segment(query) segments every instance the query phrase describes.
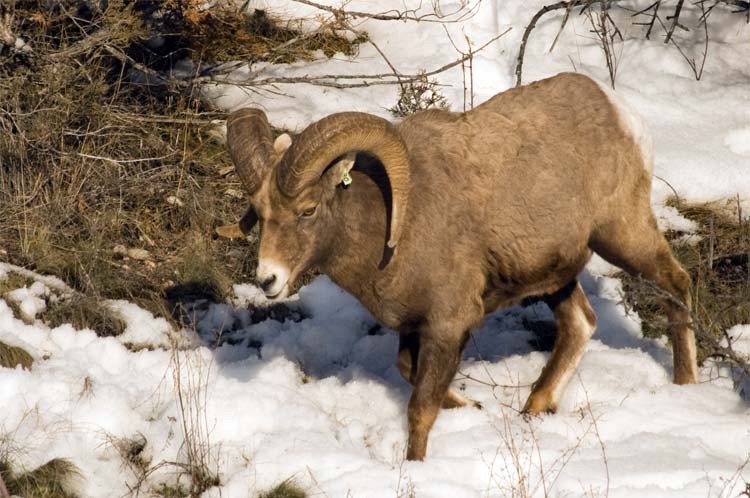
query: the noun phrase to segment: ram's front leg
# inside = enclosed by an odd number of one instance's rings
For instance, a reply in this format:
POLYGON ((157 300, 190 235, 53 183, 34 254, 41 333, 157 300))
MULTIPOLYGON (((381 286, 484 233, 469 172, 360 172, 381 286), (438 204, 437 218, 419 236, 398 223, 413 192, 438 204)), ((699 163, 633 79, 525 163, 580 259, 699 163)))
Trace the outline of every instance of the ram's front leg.
POLYGON ((461 356, 462 340, 449 340, 422 335, 420 342, 419 353, 413 392, 408 407, 408 441, 407 460, 421 460, 425 457, 429 432, 433 425, 443 402, 449 390, 449 386, 457 371, 461 356))
MULTIPOLYGON (((419 356, 419 347, 420 341, 418 332, 412 332, 407 334, 401 334, 399 341, 399 350, 396 363, 399 370, 402 375, 410 384, 414 385, 417 377, 417 359, 419 356)), ((447 409, 463 407, 470 404, 481 409, 481 405, 477 402, 466 398, 452 389, 448 389, 442 404, 442 408, 447 409)))

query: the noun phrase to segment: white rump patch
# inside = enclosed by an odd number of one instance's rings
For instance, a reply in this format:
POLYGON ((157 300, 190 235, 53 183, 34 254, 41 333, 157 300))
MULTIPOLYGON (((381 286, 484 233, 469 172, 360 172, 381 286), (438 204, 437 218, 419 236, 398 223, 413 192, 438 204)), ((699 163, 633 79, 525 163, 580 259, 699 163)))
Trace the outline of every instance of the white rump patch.
POLYGON ((597 81, 598 85, 605 94, 617 113, 621 126, 630 133, 641 152, 645 169, 651 174, 653 170, 653 141, 644 119, 630 106, 625 103, 622 98, 618 95, 609 87, 597 81))

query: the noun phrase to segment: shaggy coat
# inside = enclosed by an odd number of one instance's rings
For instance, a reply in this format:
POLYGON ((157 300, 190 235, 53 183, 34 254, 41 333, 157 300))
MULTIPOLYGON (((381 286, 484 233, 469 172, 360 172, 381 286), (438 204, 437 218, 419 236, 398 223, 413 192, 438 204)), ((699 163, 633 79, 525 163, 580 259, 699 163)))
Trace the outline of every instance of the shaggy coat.
MULTIPOLYGON (((649 201, 652 164, 651 144, 641 120, 620 104, 615 95, 584 75, 567 73, 499 94, 466 114, 432 110, 416 113, 394 126, 373 117, 351 113, 328 117, 293 139, 279 138, 255 184, 249 185, 252 207, 243 220, 245 232, 257 217, 261 231, 259 281, 270 296, 284 295, 296 276, 314 266, 360 300, 380 322, 402 334, 397 363, 403 375, 415 386, 408 408, 409 434, 407 458, 420 460, 426 455, 428 433, 441 407, 462 406, 466 401, 449 389, 471 330, 491 311, 539 295, 553 308, 559 329, 554 349, 525 406, 528 413, 554 411, 564 388, 576 368, 595 325, 595 315, 576 279, 593 252, 627 271, 651 280, 672 297, 663 303, 672 325, 676 383, 695 383, 697 375, 693 332, 689 327, 690 279, 673 257, 654 220, 649 201), (309 159, 334 141, 346 142, 321 158, 309 159), (353 136, 357 118, 369 122, 353 136), (347 187, 340 182, 349 172, 352 181, 347 187), (389 237, 398 242, 393 251, 387 243, 389 237)), ((238 146, 240 139, 253 140, 238 120, 244 115, 229 123, 230 147, 239 171, 247 145, 238 146)))

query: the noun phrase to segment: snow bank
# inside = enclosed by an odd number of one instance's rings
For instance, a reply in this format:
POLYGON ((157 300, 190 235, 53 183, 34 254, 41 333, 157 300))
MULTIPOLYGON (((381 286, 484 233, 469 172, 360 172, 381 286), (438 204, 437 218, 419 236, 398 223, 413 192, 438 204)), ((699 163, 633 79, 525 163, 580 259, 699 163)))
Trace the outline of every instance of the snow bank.
MULTIPOLYGON (((128 349, 120 338, 99 338, 91 331, 24 323, 0 299, 0 340, 26 347, 37 359, 32 370, 0 369, 0 432, 14 449, 14 465, 32 468, 56 456, 70 459, 82 470, 81 495, 93 497, 125 496, 140 475, 125 462, 122 449, 127 441, 146 441, 141 457, 152 471, 144 486, 175 481, 178 468, 164 462, 185 462, 184 426, 205 446, 211 469, 219 474, 221 486, 206 490, 205 497, 248 497, 291 476, 312 492, 331 497, 406 497, 410 489, 419 497, 505 497, 523 491, 531 496, 580 496, 644 497, 734 496, 742 481, 725 484, 748 457, 750 409, 734 389, 730 372, 713 366, 702 369, 702 384, 682 387, 671 384, 671 354, 663 341, 642 338, 638 316, 628 315, 620 303, 620 280, 587 272, 581 276, 600 322, 576 377, 563 397, 557 414, 527 420, 517 412, 549 354, 533 350, 534 334, 523 324, 552 318, 547 307, 514 308, 489 315, 469 345, 454 386, 485 407, 442 411, 433 430, 426 462, 404 462, 407 400, 411 391, 394 366, 397 336, 376 326, 373 318, 355 299, 321 276, 288 302, 298 313, 293 320, 248 323, 248 309, 227 304, 207 307, 197 316, 196 331, 208 343, 216 343, 217 323, 230 323, 236 339, 211 349, 166 350, 160 347, 166 323, 131 304, 119 304, 130 318, 126 335, 153 342, 153 349, 128 349)), ((237 299, 260 299, 251 286, 239 286, 237 299)), ((746 333, 746 326, 733 332, 739 336, 746 333)), ((750 468, 739 476, 750 479, 750 468)))

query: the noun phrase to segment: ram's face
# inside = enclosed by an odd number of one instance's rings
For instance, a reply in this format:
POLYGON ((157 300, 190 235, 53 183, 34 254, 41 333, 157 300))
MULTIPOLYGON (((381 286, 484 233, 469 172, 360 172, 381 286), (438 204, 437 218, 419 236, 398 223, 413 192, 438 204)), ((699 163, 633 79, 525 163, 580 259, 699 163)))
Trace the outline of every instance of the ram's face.
POLYGON ((234 237, 247 233, 258 223, 260 232, 260 247, 257 280, 267 296, 273 299, 286 296, 295 280, 303 271, 330 255, 334 233, 338 232, 336 202, 338 187, 348 176, 358 152, 366 153, 381 161, 389 182, 389 227, 385 240, 389 248, 395 248, 404 221, 409 187, 409 167, 408 152, 397 130, 383 118, 361 113, 340 113, 328 116, 310 125, 293 140, 285 133, 275 139, 265 113, 258 109, 244 108, 230 114, 227 119, 227 145, 238 176, 251 196, 251 206, 239 223, 217 229, 219 235, 234 237))
POLYGON ((336 188, 335 178, 341 166, 335 164, 318 183, 305 189, 293 198, 285 197, 276 187, 273 174, 265 183, 264 188, 253 197, 253 204, 259 229, 260 243, 256 276, 257 282, 269 299, 276 299, 285 297, 300 274, 320 261, 328 251, 335 221, 333 204, 336 188))

